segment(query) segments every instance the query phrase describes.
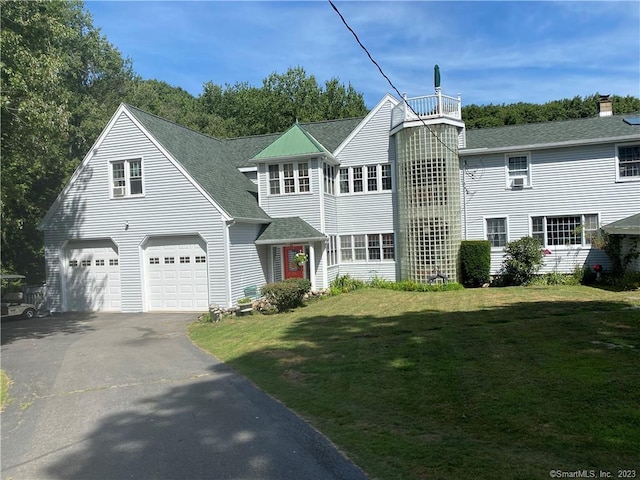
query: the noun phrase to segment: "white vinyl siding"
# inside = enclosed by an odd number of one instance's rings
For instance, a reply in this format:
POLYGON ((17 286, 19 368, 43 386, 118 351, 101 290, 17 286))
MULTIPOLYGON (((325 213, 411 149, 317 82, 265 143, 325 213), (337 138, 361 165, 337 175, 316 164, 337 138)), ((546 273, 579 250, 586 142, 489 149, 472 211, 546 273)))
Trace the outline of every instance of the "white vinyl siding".
MULTIPOLYGON (((532 223, 532 217, 556 217, 586 214, 597 214, 599 226, 627 217, 638 212, 638 201, 640 190, 638 182, 617 182, 617 145, 607 144, 531 151, 529 168, 535 182, 535 188, 517 190, 505 189, 505 157, 503 153, 485 154, 478 156, 462 155, 460 180, 464 183, 462 197, 464 208, 462 216, 465 227, 464 239, 486 239, 486 218, 508 218, 508 240, 512 241, 530 235, 544 238, 543 228, 536 229, 532 223)), ((591 265, 595 262, 608 266, 610 261, 602 251, 592 248, 585 240, 585 244, 556 246, 549 248, 554 254, 546 259, 541 273, 553 271, 572 273, 576 265, 581 266, 588 260, 591 265)), ((497 247, 492 253, 491 272, 497 274, 503 259, 503 251, 497 247)))
POLYGON ((234 305, 238 298, 244 297, 244 290, 246 287, 255 286, 259 288, 267 282, 264 271, 261 267, 261 257, 267 259, 268 249, 266 246, 258 246, 254 243, 263 227, 261 224, 253 224, 237 223, 230 227, 229 235, 230 239, 230 260, 232 276, 231 277, 231 296, 232 302, 234 305))

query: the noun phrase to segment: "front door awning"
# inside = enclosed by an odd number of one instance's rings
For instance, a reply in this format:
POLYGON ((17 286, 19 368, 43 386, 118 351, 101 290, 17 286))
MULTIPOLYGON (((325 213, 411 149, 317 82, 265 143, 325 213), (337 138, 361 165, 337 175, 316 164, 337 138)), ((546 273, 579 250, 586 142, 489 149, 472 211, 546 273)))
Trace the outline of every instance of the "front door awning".
POLYGON ((256 240, 255 245, 279 245, 307 243, 319 241, 325 241, 327 237, 310 225, 300 217, 285 217, 283 218, 273 218, 256 240))

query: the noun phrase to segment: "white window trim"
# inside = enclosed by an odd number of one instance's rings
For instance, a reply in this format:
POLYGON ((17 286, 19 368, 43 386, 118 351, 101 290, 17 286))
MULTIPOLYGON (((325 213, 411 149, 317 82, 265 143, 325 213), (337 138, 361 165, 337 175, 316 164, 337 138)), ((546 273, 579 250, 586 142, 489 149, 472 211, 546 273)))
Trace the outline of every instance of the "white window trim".
POLYGON ((547 218, 568 217, 581 217, 580 222, 584 227, 585 216, 590 215, 595 215, 597 225, 600 226, 601 212, 588 211, 585 213, 562 213, 545 215, 541 214, 529 215, 529 236, 533 236, 533 218, 539 217, 543 217, 543 237, 544 239, 542 247, 546 249, 552 249, 552 251, 570 251, 579 248, 596 248, 591 244, 586 242, 585 232, 582 228, 581 237, 581 243, 577 244, 551 245, 548 243, 547 230, 547 218))
MULTIPOLYGON (((487 220, 500 219, 505 219, 505 232, 506 236, 505 245, 510 242, 509 229, 509 216, 507 215, 502 216, 496 215, 490 216, 483 216, 483 239, 488 240, 487 220)), ((504 248, 504 246, 500 247, 495 247, 491 244, 491 251, 502 251, 504 248)), ((531 220, 530 222, 530 230, 531 228, 531 220)))
POLYGON ((629 143, 617 144, 615 146, 615 159, 616 181, 618 183, 635 182, 640 181, 640 176, 630 177, 620 177, 619 154, 619 147, 627 147, 636 146, 639 144, 636 142, 633 143, 629 143))
POLYGON ((505 182, 505 190, 516 190, 529 189, 533 188, 532 177, 532 171, 531 152, 511 152, 504 155, 505 182), (526 157, 527 161, 527 175, 523 175, 515 177, 510 177, 509 166, 509 158, 513 157, 526 157), (523 187, 513 187, 513 178, 524 178, 524 183, 523 187))
POLYGON ((128 198, 137 198, 144 197, 146 193, 145 176, 144 159, 141 155, 140 157, 129 157, 110 159, 108 163, 109 191, 109 198, 118 200, 128 198), (141 166, 141 171, 142 193, 138 194, 131 194, 130 168, 129 163, 135 161, 139 161, 141 166), (125 191, 123 195, 114 196, 114 188, 113 165, 119 163, 124 163, 125 185, 125 191))

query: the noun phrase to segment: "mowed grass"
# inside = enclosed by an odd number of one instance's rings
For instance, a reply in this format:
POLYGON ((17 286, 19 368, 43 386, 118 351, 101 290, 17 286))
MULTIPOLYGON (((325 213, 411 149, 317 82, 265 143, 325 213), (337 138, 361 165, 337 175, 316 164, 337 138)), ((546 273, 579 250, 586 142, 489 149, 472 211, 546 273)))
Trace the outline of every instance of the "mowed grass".
POLYGON ((549 470, 610 469, 634 468, 640 472, 640 292, 613 292, 580 286, 482 289, 435 293, 421 293, 366 289, 316 301, 293 312, 277 315, 228 318, 217 324, 193 324, 189 330, 193 341, 244 375, 313 424, 374 479, 549 479, 549 470))
POLYGON ((11 381, 7 375, 3 370, 0 370, 0 411, 3 411, 9 400, 8 392, 11 384, 11 381))

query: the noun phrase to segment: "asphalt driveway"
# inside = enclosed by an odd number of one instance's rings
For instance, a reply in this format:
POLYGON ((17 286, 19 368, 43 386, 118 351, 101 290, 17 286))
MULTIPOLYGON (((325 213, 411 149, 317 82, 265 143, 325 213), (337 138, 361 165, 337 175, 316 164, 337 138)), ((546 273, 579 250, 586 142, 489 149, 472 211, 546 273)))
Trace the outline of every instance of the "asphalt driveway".
POLYGON ((345 458, 321 435, 280 404, 261 392, 249 382, 191 344, 186 335, 186 326, 196 318, 193 314, 65 314, 41 319, 2 321, 1 366, 15 382, 9 394, 13 401, 2 414, 1 470, 4 480, 49 479, 115 480, 124 479, 256 479, 264 480, 365 479, 364 474, 345 458))

